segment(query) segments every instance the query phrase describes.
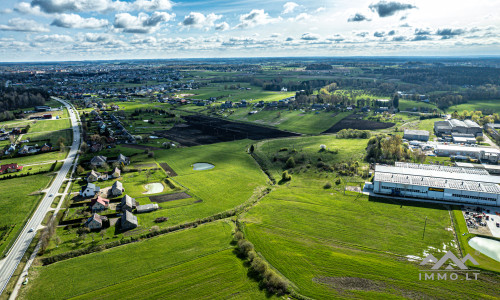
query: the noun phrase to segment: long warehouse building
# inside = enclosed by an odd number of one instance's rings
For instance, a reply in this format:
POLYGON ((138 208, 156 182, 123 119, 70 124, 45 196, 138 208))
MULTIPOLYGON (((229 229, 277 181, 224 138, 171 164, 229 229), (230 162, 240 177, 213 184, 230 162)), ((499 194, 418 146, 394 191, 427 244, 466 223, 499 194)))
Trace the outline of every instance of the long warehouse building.
POLYGON ((396 163, 396 166, 376 165, 373 188, 375 193, 404 197, 419 198, 423 199, 453 202, 457 202, 480 205, 496 206, 500 206, 500 176, 493 176, 483 169, 455 167, 406 163, 396 163))

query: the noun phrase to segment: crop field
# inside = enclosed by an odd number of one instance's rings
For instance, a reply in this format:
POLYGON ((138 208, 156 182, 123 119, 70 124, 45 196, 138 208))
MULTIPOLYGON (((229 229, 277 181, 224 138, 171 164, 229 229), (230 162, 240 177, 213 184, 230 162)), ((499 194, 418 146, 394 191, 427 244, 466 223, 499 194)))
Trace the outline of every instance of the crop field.
POLYGON ((500 113, 500 101, 498 100, 477 100, 475 101, 469 101, 466 103, 453 106, 450 106, 447 110, 448 113, 452 113, 452 112, 456 111, 460 113, 465 110, 470 111, 483 111, 483 114, 498 113, 500 113))
POLYGON ((1 214, 0 223, 0 227, 7 226, 14 226, 10 232, 0 240, 0 253, 1 255, 12 239, 16 237, 18 231, 23 227, 26 220, 41 198, 41 195, 36 192, 45 188, 53 177, 46 174, 39 174, 20 178, 6 179, 1 181, 0 188, 0 210, 1 214))
POLYGON ((64 261, 50 265, 34 267, 28 289, 22 292, 22 299, 63 299, 78 296, 83 299, 108 298, 106 296, 122 298, 157 298, 164 294, 176 293, 180 298, 200 294, 209 299, 213 295, 224 298, 236 293, 249 294, 260 298, 264 296, 259 290, 256 283, 249 280, 241 261, 231 252, 232 246, 230 245, 232 228, 231 223, 222 221, 201 226, 192 229, 171 233, 140 242, 64 261), (80 272, 84 270, 92 270, 92 280, 89 280, 87 272, 80 272), (155 287, 150 293, 147 289, 155 287))
POLYGON ((318 299, 330 299, 342 297, 384 298, 401 297, 426 297, 457 298, 466 296, 473 298, 493 297, 499 293, 498 279, 491 275, 480 281, 419 281, 419 265, 408 260, 407 255, 423 257, 429 253, 442 256, 446 249, 457 253, 450 215, 444 207, 389 201, 379 201, 349 192, 345 195, 339 191, 323 188, 324 180, 296 175, 289 184, 279 187, 243 216, 246 237, 255 245, 256 250, 293 284, 300 294, 318 299), (489 280, 497 281, 496 289, 492 286, 489 280), (426 216, 427 222, 424 239, 423 232, 426 216))

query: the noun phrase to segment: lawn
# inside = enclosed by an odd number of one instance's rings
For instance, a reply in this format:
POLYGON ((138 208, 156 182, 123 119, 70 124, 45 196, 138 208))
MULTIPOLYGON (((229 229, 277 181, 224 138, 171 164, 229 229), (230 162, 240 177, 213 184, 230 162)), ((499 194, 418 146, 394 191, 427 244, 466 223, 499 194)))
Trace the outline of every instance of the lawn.
POLYGON ((41 146, 45 143, 51 143, 54 148, 59 147, 58 142, 61 137, 65 139, 64 144, 69 147, 73 142, 72 137, 73 132, 70 128, 65 130, 49 132, 30 133, 23 135, 22 139, 24 140, 28 139, 30 141, 29 145, 37 144, 41 146))
POLYGON ((42 132, 56 131, 70 128, 70 120, 69 118, 67 119, 61 119, 33 121, 33 123, 31 123, 29 133, 42 132))
POLYGON ((301 295, 318 299, 331 299, 347 297, 374 298, 414 297, 421 298, 491 298, 497 296, 500 291, 498 278, 494 275, 482 274, 485 280, 473 281, 419 281, 419 265, 408 260, 407 255, 424 257, 429 253, 442 257, 445 247, 457 253, 450 215, 444 207, 405 203, 394 201, 380 201, 349 192, 345 196, 342 192, 323 188, 324 180, 308 177, 294 176, 290 184, 280 186, 242 217, 245 227, 245 234, 267 261, 289 280, 301 295), (427 223, 424 239, 423 232, 426 217, 427 223))
POLYGON ((67 155, 67 151, 62 152, 58 151, 54 151, 50 152, 39 154, 6 159, 1 160, 0 163, 3 164, 18 163, 19 165, 32 164, 33 164, 58 160, 60 161, 65 159, 67 155))
POLYGON ((412 111, 415 107, 416 109, 425 108, 432 110, 437 109, 437 107, 433 104, 418 101, 414 101, 401 99, 399 101, 399 109, 402 111, 412 111))
POLYGON ((32 211, 37 205, 41 198, 40 194, 34 193, 45 188, 53 177, 46 174, 42 174, 40 175, 34 175, 20 178, 6 179, 1 181, 0 188, 0 194, 2 195, 0 198, 0 227, 7 226, 14 226, 6 236, 0 241, 0 255, 4 251, 12 239, 16 237, 19 230, 23 227, 25 222, 30 215, 32 211))
POLYGON ((247 298, 263 298, 264 294, 259 291, 256 283, 249 280, 240 260, 232 253, 230 244, 232 228, 231 222, 219 221, 192 229, 172 233, 120 247, 67 260, 47 266, 35 266, 31 272, 31 279, 27 289, 22 291, 21 299, 64 299, 77 296, 84 299, 109 298, 161 298, 167 295, 171 298, 191 298, 195 295, 200 295, 204 298, 227 298, 234 294, 251 295, 247 298))
POLYGON ((483 111, 484 114, 491 113, 500 113, 500 99, 495 100, 480 100, 468 101, 467 103, 451 106, 447 110, 448 114, 453 112, 456 111, 460 113, 465 110, 470 111, 483 111))

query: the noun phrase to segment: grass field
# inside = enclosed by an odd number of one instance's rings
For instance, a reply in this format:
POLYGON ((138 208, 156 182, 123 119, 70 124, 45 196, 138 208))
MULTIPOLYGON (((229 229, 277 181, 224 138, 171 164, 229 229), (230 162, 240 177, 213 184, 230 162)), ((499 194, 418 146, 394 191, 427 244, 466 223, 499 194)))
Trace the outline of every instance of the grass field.
POLYGON ((348 297, 369 298, 390 298, 399 297, 422 298, 480 298, 495 297, 500 291, 497 277, 485 274, 484 280, 474 281, 419 281, 419 267, 417 263, 408 261, 407 255, 423 257, 429 252, 442 257, 445 248, 457 252, 449 213, 444 207, 406 204, 393 201, 381 202, 353 193, 344 194, 330 189, 324 190, 322 179, 294 176, 290 184, 279 187, 243 216, 246 236, 254 244, 257 251, 282 274, 289 279, 300 294, 317 299, 331 299, 348 297), (423 229, 426 216, 427 224, 424 238, 423 229), (496 286, 488 281, 498 282, 496 286))
POLYGON ((23 135, 23 139, 30 139, 30 145, 38 144, 40 146, 46 143, 51 143, 54 148, 60 147, 57 143, 60 137, 64 138, 65 140, 64 144, 69 147, 72 143, 72 135, 73 131, 70 129, 65 129, 65 130, 50 132, 46 132, 30 133, 23 135))
POLYGON ((345 112, 337 113, 320 111, 322 112, 308 111, 308 112, 297 110, 292 111, 286 110, 262 110, 255 114, 251 115, 247 113, 254 109, 250 108, 249 109, 237 108, 234 113, 230 115, 230 119, 254 122, 258 124, 263 124, 276 127, 283 130, 307 134, 318 134, 328 129, 345 117, 349 115, 349 112, 345 112))
POLYGON ((56 131, 64 129, 70 128, 70 119, 59 119, 57 120, 44 120, 36 121, 32 122, 30 128, 29 133, 42 132, 56 131))
POLYGON ((486 100, 468 101, 467 103, 453 106, 450 106, 447 110, 448 113, 452 113, 452 112, 456 111, 460 113, 465 110, 470 111, 483 111, 483 113, 500 113, 500 99, 496 100, 486 100))
POLYGON ((53 177, 46 174, 42 174, 40 175, 34 175, 20 178, 6 179, 1 181, 0 188, 0 194, 2 195, 0 198, 0 227, 14 225, 14 227, 7 236, 2 239, 0 245, 0 253, 1 255, 12 239, 16 237, 17 232, 23 227, 26 220, 30 215, 32 211, 39 202, 41 195, 39 194, 31 194, 45 188, 53 177))
POLYGON ((423 102, 415 101, 400 99, 399 102, 399 109, 402 111, 412 111, 414 107, 415 108, 416 108, 418 112, 419 107, 420 108, 427 108, 431 110, 436 109, 438 108, 433 104, 423 102))
POLYGON ((65 159, 67 155, 67 151, 62 152, 58 151, 52 151, 54 152, 50 152, 39 154, 21 157, 5 159, 1 160, 0 163, 3 164, 18 163, 19 165, 32 164, 36 164, 36 163, 52 161, 58 160, 60 161, 65 159))
POLYGON ((232 225, 228 222, 220 221, 195 228, 168 234, 148 240, 64 261, 47 266, 38 266, 33 269, 30 282, 26 290, 22 290, 21 299, 64 299, 77 296, 82 299, 101 299, 124 298, 128 299, 161 298, 167 295, 172 299, 187 299, 199 294, 201 298, 226 298, 240 295, 244 299, 265 298, 265 294, 260 292, 256 283, 248 278, 241 262, 232 252, 231 239, 232 225))

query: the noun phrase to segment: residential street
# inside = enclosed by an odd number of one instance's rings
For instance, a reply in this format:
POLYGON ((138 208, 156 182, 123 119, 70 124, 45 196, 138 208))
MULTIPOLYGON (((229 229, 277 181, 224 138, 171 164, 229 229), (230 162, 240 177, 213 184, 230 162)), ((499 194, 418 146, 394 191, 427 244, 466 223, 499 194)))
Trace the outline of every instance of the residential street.
POLYGON ((20 262, 42 222, 46 214, 50 208, 55 196, 58 192, 72 166, 77 155, 80 143, 80 130, 78 122, 78 117, 74 112, 71 105, 65 101, 55 98, 54 99, 64 104, 68 110, 71 120, 73 131, 73 142, 67 157, 63 165, 57 174, 55 178, 41 202, 31 218, 26 224, 22 231, 4 259, 0 261, 0 294, 2 293, 20 262), (30 228, 35 230, 30 232, 30 228))

